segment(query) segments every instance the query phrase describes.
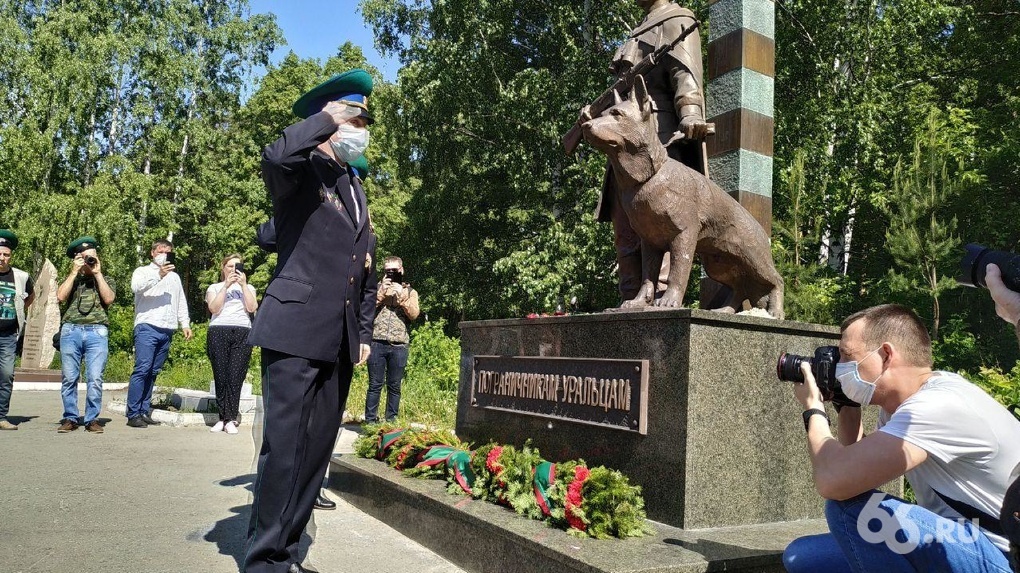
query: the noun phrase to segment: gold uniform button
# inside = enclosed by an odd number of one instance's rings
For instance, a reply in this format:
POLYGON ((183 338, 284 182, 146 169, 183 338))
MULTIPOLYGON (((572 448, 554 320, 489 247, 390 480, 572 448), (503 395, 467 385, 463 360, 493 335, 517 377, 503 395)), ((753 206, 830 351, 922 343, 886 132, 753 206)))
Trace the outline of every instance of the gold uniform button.
POLYGON ((356 255, 352 255, 352 261, 356 261, 357 257, 356 255))
POLYGON ((353 284, 355 280, 353 276, 349 278, 349 283, 352 284, 353 284))
POLYGON ((349 300, 351 299, 347 299, 345 304, 349 306, 351 301, 349 300))

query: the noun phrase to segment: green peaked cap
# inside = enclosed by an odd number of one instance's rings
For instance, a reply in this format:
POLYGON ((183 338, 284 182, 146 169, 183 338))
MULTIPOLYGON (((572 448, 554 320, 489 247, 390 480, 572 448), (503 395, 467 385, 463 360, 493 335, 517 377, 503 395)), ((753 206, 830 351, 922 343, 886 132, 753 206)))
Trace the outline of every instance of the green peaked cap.
POLYGON ((14 232, 8 229, 0 229, 0 247, 7 247, 13 251, 17 247, 19 242, 18 238, 14 232))
POLYGON ((320 111, 330 101, 340 101, 361 108, 361 115, 370 123, 374 122, 374 118, 367 112, 367 102, 373 88, 372 76, 362 69, 354 69, 334 76, 311 89, 299 98, 294 104, 292 108, 293 113, 299 117, 306 118, 320 111))
POLYGON ((88 236, 83 236, 76 239, 70 243, 66 251, 67 256, 70 258, 74 258, 78 253, 89 249, 98 248, 98 242, 94 237, 88 236))

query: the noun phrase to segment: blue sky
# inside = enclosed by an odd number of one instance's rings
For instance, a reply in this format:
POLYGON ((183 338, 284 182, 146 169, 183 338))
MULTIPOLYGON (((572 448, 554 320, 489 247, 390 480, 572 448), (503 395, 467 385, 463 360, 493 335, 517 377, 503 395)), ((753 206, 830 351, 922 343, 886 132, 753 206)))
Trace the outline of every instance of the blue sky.
MULTIPOLYGON (((287 43, 279 46, 272 55, 273 63, 279 62, 291 50, 303 58, 315 58, 322 61, 335 54, 339 46, 348 40, 362 48, 369 62, 380 70, 386 80, 395 82, 399 64, 395 59, 385 59, 375 50, 372 30, 364 23, 356 0, 250 0, 250 13, 274 13, 287 43)), ((264 72, 258 69, 255 76, 261 76, 264 72)))

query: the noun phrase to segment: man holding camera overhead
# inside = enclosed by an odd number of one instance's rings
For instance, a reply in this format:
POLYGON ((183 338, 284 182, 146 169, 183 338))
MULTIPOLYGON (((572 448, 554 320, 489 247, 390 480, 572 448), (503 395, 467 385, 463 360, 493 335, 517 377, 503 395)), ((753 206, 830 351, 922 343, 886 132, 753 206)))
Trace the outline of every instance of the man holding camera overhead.
POLYGON ((115 301, 115 282, 102 273, 102 265, 97 253, 98 243, 91 235, 73 240, 65 252, 72 261, 71 270, 57 290, 57 299, 64 306, 59 347, 61 357, 63 414, 58 433, 70 433, 83 424, 88 433, 103 433, 103 428, 97 420, 102 406, 103 374, 109 355, 108 343, 109 337, 107 308, 115 301), (86 367, 86 406, 84 419, 80 417, 77 400, 77 387, 83 359, 86 367))
POLYGON ((1020 425, 1011 413, 982 390, 956 374, 932 370, 931 342, 925 326, 914 312, 902 306, 886 304, 857 312, 842 322, 838 361, 830 374, 851 402, 880 407, 877 430, 864 436, 859 407, 843 405, 838 411, 837 438, 832 435, 816 378, 818 373, 806 359, 800 365, 805 382, 793 385, 796 398, 802 406, 815 487, 827 501, 824 509, 831 533, 801 538, 791 543, 784 554, 784 565, 790 573, 806 571, 898 571, 1009 572, 1008 543, 998 518, 1011 474, 1020 462, 1020 425), (904 475, 913 487, 916 505, 886 494, 875 488, 904 475))
MULTIPOLYGON (((1020 571, 1020 463, 1014 469, 1010 479, 1012 483, 1007 492, 1006 497, 1000 517, 1000 521, 1006 535, 1010 541, 1010 554, 1014 571, 1020 571)), ((995 264, 989 264, 986 268, 985 282, 995 303, 997 315, 1012 325, 1016 331, 1019 342, 1020 340, 1020 293, 1014 291, 1007 287, 1003 280, 1001 269, 995 264)))

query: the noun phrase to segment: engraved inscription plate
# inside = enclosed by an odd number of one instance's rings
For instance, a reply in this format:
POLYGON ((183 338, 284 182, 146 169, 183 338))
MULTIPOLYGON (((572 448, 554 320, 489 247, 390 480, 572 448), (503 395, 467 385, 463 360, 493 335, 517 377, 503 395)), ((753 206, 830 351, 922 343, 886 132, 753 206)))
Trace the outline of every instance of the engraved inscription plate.
POLYGON ((471 381, 471 405, 477 407, 567 421, 647 434, 647 406, 648 360, 641 360, 541 357, 475 356, 471 381))

